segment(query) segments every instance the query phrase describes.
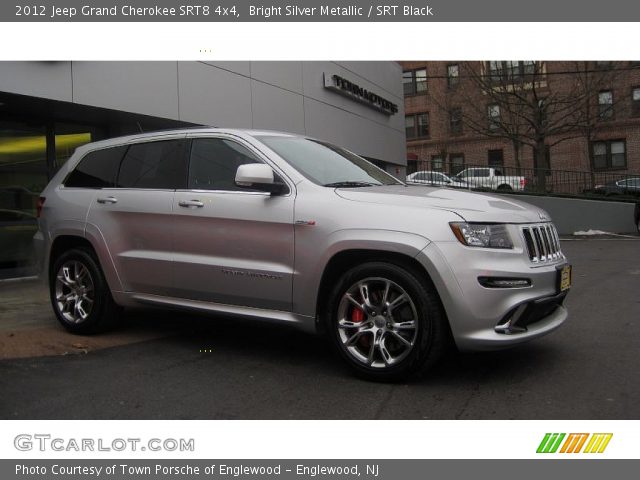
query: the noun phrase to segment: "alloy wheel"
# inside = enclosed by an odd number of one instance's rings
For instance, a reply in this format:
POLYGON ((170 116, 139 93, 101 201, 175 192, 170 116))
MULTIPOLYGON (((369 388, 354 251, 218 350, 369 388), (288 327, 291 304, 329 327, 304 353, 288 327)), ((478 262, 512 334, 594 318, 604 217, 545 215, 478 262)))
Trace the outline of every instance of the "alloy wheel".
POLYGON ((95 300, 95 294, 94 281, 88 268, 82 262, 75 260, 71 260, 62 264, 56 275, 55 286, 55 304, 60 314, 70 323, 79 324, 85 321, 91 313, 95 300))
POLYGON ((337 328, 342 347, 354 360, 370 368, 383 369, 396 365, 408 356, 415 346, 419 327, 417 310, 414 302, 410 296, 400 285, 386 278, 370 277, 357 282, 347 289, 341 298, 337 311, 337 328))

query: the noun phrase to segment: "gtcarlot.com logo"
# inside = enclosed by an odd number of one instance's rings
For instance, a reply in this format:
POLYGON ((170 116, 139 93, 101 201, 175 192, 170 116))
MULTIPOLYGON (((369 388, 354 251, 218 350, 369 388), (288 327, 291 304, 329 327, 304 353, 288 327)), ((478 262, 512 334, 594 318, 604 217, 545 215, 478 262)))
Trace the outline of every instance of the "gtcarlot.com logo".
POLYGON ((538 447, 536 453, 554 454, 559 453, 603 453, 607 447, 613 435, 612 433, 571 433, 567 435, 566 433, 546 433, 538 447))
POLYGON ((14 439, 14 447, 20 451, 28 451, 37 450, 43 452, 47 451, 62 452, 123 452, 150 451, 155 452, 162 451, 175 452, 173 451, 190 452, 195 451, 195 442, 193 438, 188 439, 180 438, 153 438, 149 439, 133 438, 114 438, 109 440, 101 438, 65 438, 53 437, 49 434, 19 434, 14 439))

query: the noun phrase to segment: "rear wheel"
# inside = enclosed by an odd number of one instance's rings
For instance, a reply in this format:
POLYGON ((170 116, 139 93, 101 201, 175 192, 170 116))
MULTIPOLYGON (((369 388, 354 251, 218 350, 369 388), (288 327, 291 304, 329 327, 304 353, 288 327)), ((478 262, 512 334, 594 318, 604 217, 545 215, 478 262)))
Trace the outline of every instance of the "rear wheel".
POLYGON ((69 331, 79 334, 90 334, 106 330, 114 326, 119 318, 120 310, 114 302, 103 274, 92 252, 82 248, 70 249, 55 260, 51 273, 50 282, 50 296, 53 309, 60 323, 69 331))
POLYGON ((511 186, 509 185, 504 184, 497 187, 497 191, 503 191, 501 192, 511 191, 513 190, 511 186))
POLYGON ((367 379, 385 381, 400 380, 409 374, 434 363, 445 350, 447 335, 446 321, 435 290, 428 282, 422 281, 414 273, 395 264, 372 262, 351 269, 342 276, 331 296, 326 320, 329 334, 338 352, 355 373, 367 379))

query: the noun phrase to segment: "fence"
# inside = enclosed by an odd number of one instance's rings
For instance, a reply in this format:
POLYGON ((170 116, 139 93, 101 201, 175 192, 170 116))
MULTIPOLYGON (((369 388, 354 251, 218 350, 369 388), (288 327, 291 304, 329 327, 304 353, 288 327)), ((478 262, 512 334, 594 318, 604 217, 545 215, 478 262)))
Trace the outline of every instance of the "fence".
MULTIPOLYGON (((508 167, 504 166, 470 165, 455 164, 448 162, 423 160, 425 161, 411 161, 408 166, 408 174, 418 171, 434 171, 446 174, 455 179, 460 177, 453 177, 468 168, 495 168, 496 173, 503 177, 511 176, 525 178, 523 191, 534 193, 558 194, 584 196, 601 195, 636 198, 640 197, 640 180, 628 188, 620 188, 615 185, 617 181, 630 178, 640 178, 640 173, 619 173, 607 171, 580 171, 508 167)), ((490 183, 479 177, 466 178, 469 188, 478 189, 489 189, 490 183)), ((498 185, 494 184, 493 189, 498 185)))

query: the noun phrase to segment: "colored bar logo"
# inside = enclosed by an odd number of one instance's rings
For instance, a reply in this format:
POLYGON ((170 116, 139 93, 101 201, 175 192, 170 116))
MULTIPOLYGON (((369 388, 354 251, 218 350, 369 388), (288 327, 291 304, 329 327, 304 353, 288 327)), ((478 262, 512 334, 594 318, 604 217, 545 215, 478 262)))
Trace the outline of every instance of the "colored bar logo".
POLYGON ((546 433, 536 451, 536 453, 548 453, 552 454, 557 453, 603 453, 608 445, 613 435, 612 433, 571 433, 567 435, 566 433, 546 433))

